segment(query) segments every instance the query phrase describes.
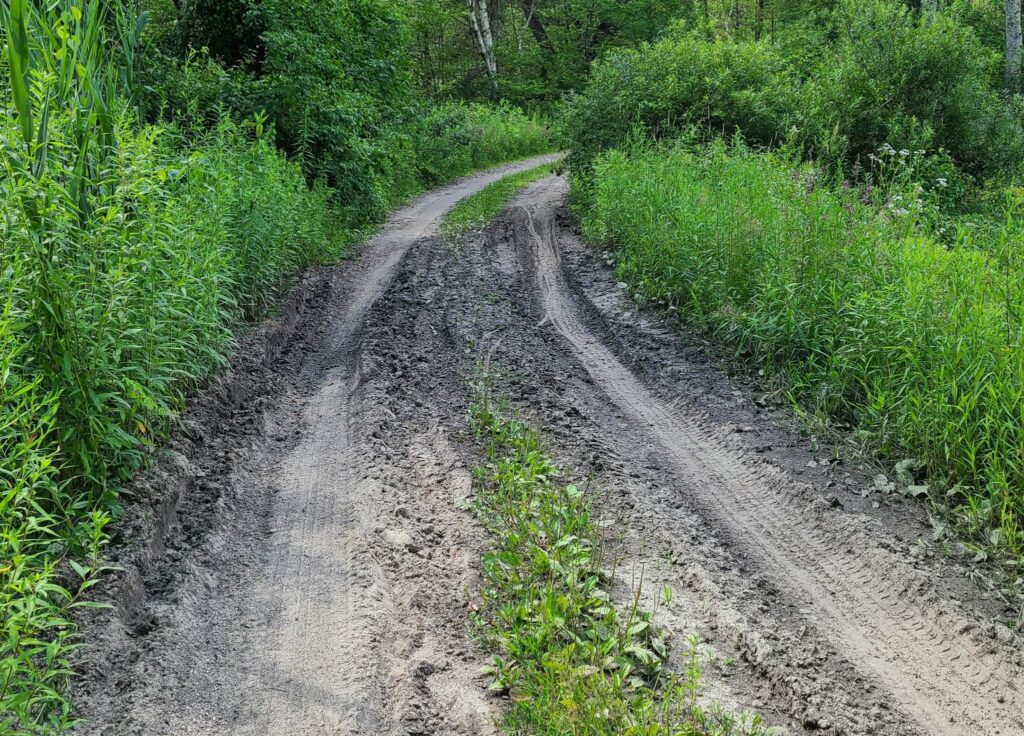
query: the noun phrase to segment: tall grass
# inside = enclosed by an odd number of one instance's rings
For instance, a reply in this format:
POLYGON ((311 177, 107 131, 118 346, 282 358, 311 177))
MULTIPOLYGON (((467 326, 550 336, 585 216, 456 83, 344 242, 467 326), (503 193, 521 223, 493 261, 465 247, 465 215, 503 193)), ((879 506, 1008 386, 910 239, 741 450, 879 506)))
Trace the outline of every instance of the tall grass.
POLYGON ((396 145, 401 160, 396 165, 393 192, 400 199, 415 193, 424 187, 436 185, 487 167, 555 150, 555 139, 541 118, 507 105, 490 105, 450 102, 432 107, 418 120, 401 128, 406 148, 396 145))
POLYGON ((929 494, 935 503, 952 511, 982 543, 1024 553, 1024 264, 1014 207, 997 243, 975 243, 963 232, 949 248, 938 243, 913 221, 919 189, 893 193, 881 208, 863 192, 822 182, 820 172, 768 154, 719 143, 708 147, 609 153, 596 160, 591 198, 582 218, 588 235, 614 248, 619 273, 641 300, 674 309, 686 320, 709 329, 744 356, 780 374, 796 403, 856 428, 891 462, 911 458, 921 461, 912 492, 929 494))
POLYGON ((66 0, 42 7, 24 0, 13 0, 4 9, 5 52, 0 77, 10 85, 0 129, 4 143, 0 184, 0 567, 0 729, 7 733, 58 733, 70 723, 64 693, 74 641, 72 612, 100 574, 104 529, 117 507, 116 493, 131 472, 145 464, 151 448, 194 386, 223 362, 235 322, 261 314, 285 278, 309 263, 335 257, 344 245, 334 225, 335 205, 325 188, 308 188, 297 165, 288 162, 271 144, 226 119, 211 131, 190 137, 190 148, 173 126, 142 126, 120 91, 116 47, 131 46, 131 37, 107 38, 107 27, 137 33, 142 23, 109 16, 120 5, 66 0))

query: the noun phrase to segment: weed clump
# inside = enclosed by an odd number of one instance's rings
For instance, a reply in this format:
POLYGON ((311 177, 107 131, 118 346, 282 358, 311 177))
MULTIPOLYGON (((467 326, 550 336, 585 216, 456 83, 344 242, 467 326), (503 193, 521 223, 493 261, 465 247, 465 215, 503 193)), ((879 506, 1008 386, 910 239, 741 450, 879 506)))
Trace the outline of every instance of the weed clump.
POLYGON ((469 424, 483 447, 486 463, 476 469, 478 516, 491 534, 495 545, 483 558, 483 609, 477 615, 478 628, 488 648, 495 652, 493 662, 494 688, 509 693, 509 708, 500 722, 506 733, 672 736, 721 736, 764 733, 759 718, 748 719, 702 708, 697 702, 701 673, 696 653, 690 655, 685 672, 673 675, 665 665, 669 644, 665 634, 637 604, 638 597, 623 611, 609 598, 601 571, 603 548, 598 521, 593 518, 587 490, 562 481, 560 469, 543 450, 538 434, 521 421, 502 417, 484 395, 469 411, 469 424))

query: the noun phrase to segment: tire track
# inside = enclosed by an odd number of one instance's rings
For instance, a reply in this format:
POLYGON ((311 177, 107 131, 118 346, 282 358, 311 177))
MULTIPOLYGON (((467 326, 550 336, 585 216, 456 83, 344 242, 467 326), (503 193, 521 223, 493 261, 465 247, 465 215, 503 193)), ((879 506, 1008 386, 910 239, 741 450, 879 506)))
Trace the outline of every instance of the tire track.
MULTIPOLYGON (((430 561, 446 538, 467 538, 471 520, 435 508, 445 500, 421 485, 445 481, 451 468, 450 452, 433 432, 413 436, 402 422, 381 444, 374 439, 396 411, 428 411, 391 404, 397 378, 382 369, 380 356, 364 354, 364 338, 374 306, 391 287, 413 246, 435 232, 443 214, 462 198, 507 175, 558 159, 554 154, 500 167, 427 194, 395 214, 363 249, 359 259, 333 269, 327 294, 317 294, 318 305, 292 341, 303 354, 289 358, 290 375, 275 387, 283 393, 267 414, 252 412, 253 427, 236 428, 237 438, 214 438, 232 449, 216 451, 205 472, 181 457, 182 474, 217 492, 212 503, 189 497, 194 482, 175 503, 177 524, 159 532, 176 554, 157 558, 136 574, 148 587, 132 592, 144 621, 114 653, 119 663, 113 672, 90 672, 91 689, 79 702, 84 721, 75 732, 110 736, 291 736, 295 734, 480 734, 490 717, 473 678, 480 665, 466 650, 462 607, 450 587, 452 569, 430 561), (387 517, 393 504, 403 501, 437 520, 429 534, 413 515, 387 517), (364 358, 375 361, 376 370, 364 370, 364 358)), ((199 447, 197 461, 206 462, 210 450, 199 447)))
POLYGON ((824 524, 823 501, 808 500, 797 485, 781 472, 745 457, 745 451, 704 417, 674 413, 623 364, 599 336, 589 331, 565 279, 560 258, 555 212, 565 193, 564 184, 551 177, 531 186, 517 201, 525 213, 524 238, 536 261, 536 282, 546 316, 569 344, 578 360, 618 408, 646 429, 646 433, 663 448, 685 488, 744 547, 780 588, 789 592, 811 620, 852 663, 873 673, 894 695, 899 705, 928 733, 938 736, 1000 736, 1024 734, 1024 697, 1021 692, 1022 673, 993 646, 974 637, 972 622, 933 595, 915 570, 878 545, 847 517, 831 515, 824 524))

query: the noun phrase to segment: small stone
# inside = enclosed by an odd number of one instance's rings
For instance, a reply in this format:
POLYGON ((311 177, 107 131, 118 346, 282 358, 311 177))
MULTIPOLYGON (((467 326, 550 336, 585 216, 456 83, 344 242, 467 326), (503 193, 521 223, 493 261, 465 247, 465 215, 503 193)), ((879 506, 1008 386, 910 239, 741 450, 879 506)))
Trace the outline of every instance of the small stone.
MULTIPOLYGON (((808 729, 820 729, 828 727, 822 725, 822 719, 819 713, 813 709, 806 712, 803 718, 802 725, 808 729)), ((825 721, 825 725, 829 722, 825 721)))

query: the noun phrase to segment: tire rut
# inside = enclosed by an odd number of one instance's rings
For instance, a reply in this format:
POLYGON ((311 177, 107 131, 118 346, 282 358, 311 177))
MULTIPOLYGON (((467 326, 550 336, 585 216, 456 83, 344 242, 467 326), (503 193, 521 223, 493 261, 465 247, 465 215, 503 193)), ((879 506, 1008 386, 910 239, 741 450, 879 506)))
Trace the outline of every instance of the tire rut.
MULTIPOLYGON (((557 159, 548 155, 494 169, 425 195, 394 215, 354 261, 335 267, 317 309, 288 341, 303 352, 284 361, 287 375, 276 376, 269 365, 251 367, 245 379, 258 386, 247 401, 269 409, 250 413, 243 398, 235 437, 206 437, 200 425, 191 448, 196 457, 175 457, 176 472, 154 477, 151 490, 163 520, 153 520, 147 507, 131 511, 132 534, 121 557, 130 561, 117 587, 114 614, 85 632, 109 647, 90 655, 79 689, 80 733, 152 736, 290 736, 294 734, 482 734, 491 719, 477 679, 480 665, 465 639, 464 604, 450 582, 470 576, 473 562, 472 520, 433 486, 460 487, 462 475, 439 430, 422 415, 427 409, 396 404, 394 378, 374 355, 367 370, 364 343, 374 306, 393 284, 407 255, 435 231, 442 217, 456 202, 506 175, 557 159), (399 411, 409 415, 377 441, 399 411), (461 540, 462 555, 451 554, 450 539, 461 540), (404 506, 407 513, 382 518, 391 507, 404 506), (259 388, 279 393, 263 397, 259 388)), ((203 397, 198 397, 195 422, 204 421, 203 397)))
POLYGON ((786 475, 753 459, 721 429, 704 417, 675 412, 621 362, 602 336, 590 330, 563 271, 559 249, 560 232, 555 214, 565 195, 564 183, 551 177, 531 186, 516 202, 525 215, 516 237, 535 259, 537 288, 545 315, 592 378, 616 406, 662 448, 687 493, 694 494, 711 518, 745 549, 774 583, 794 597, 809 619, 856 666, 871 671, 926 733, 945 736, 1024 734, 1024 699, 1020 687, 1022 673, 994 646, 975 637, 975 623, 935 597, 913 569, 869 538, 859 526, 833 514, 823 523, 825 502, 810 498, 786 475))

